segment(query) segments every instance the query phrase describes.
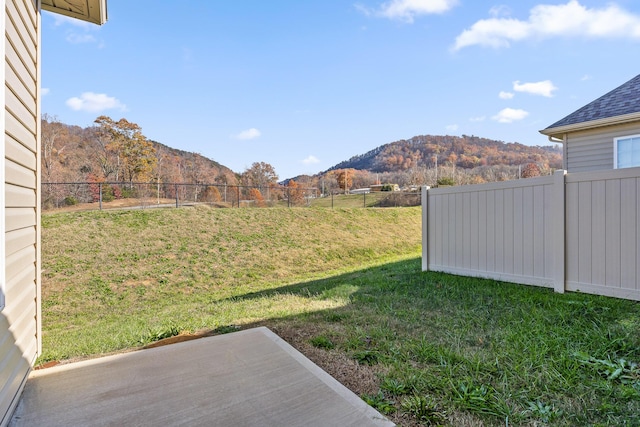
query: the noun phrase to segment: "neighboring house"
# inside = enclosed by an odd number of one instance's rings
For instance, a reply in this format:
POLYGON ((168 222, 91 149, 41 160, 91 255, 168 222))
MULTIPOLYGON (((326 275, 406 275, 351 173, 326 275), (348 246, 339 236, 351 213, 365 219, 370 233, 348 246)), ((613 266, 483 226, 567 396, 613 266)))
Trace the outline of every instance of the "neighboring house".
POLYGON ((541 131, 542 134, 549 136, 550 140, 563 144, 563 168, 570 173, 623 168, 640 166, 640 74, 632 79, 541 131))
POLYGON ((2 11, 1 23, 5 38, 0 48, 5 63, 1 70, 4 75, 3 107, 0 114, 4 144, 0 144, 0 150, 4 160, 0 167, 0 180, 5 183, 0 198, 3 207, 0 212, 0 261, 2 274, 0 278, 0 426, 7 425, 29 372, 41 350, 40 275, 40 100, 40 49, 41 27, 40 8, 97 24, 106 22, 106 0, 0 0, 2 11))

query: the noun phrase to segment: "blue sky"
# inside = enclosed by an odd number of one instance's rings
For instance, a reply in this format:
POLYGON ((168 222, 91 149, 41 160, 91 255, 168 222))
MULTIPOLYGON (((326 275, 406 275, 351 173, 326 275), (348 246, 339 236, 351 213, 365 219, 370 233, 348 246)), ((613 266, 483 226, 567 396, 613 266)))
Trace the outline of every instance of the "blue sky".
POLYGON ((640 73, 640 1, 624 0, 610 2, 583 0, 542 1, 424 0, 244 0, 136 1, 108 0, 109 21, 101 27, 42 12, 42 110, 66 123, 88 127, 99 114, 136 122, 147 137, 173 147, 202 154, 240 172, 259 160, 273 164, 281 179, 323 171, 337 163, 389 142, 424 134, 472 135, 530 145, 550 144, 537 132, 640 73))

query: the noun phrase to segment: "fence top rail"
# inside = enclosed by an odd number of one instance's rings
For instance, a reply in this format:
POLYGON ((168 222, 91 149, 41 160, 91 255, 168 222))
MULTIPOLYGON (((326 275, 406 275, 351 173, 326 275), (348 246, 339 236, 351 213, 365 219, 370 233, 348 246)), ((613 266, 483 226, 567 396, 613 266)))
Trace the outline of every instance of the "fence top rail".
MULTIPOLYGON (((263 186, 231 184, 209 183, 193 183, 161 182, 154 181, 150 182, 109 181, 97 182, 81 181, 79 182, 42 182, 41 185, 117 185, 121 186, 132 185, 151 185, 155 186, 159 185, 170 186, 201 186, 227 188, 231 187, 236 188, 258 188, 282 190, 294 189, 290 187, 279 185, 267 185, 263 186)), ((316 188, 310 187, 296 187, 295 190, 317 190, 316 188)))
POLYGON ((617 179, 636 178, 640 177, 640 167, 634 167, 632 168, 628 168, 607 170, 586 172, 580 172, 568 173, 566 176, 566 183, 573 183, 593 181, 613 180, 617 179))
POLYGON ((433 195, 467 193, 483 191, 502 190, 512 188, 519 188, 534 187, 544 185, 552 185, 554 181, 554 175, 546 176, 530 178, 524 178, 515 180, 477 184, 473 184, 447 187, 433 188, 429 188, 429 193, 433 195))

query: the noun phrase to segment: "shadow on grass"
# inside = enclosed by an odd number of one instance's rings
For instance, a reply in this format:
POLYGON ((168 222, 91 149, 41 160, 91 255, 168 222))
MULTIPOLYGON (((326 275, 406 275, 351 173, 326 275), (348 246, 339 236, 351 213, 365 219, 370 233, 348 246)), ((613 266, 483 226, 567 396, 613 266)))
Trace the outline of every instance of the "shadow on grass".
MULTIPOLYGON (((370 370, 379 387, 369 398, 378 410, 401 411, 419 424, 437 423, 439 412, 448 411, 453 425, 465 425, 464 418, 480 420, 487 425, 504 425, 505 418, 515 425, 537 423, 560 425, 640 425, 640 333, 640 305, 636 302, 577 293, 557 294, 550 289, 430 272, 421 272, 420 258, 416 258, 368 268, 319 280, 314 280, 235 296, 226 300, 238 302, 289 295, 313 299, 341 299, 345 304, 336 308, 266 319, 241 327, 268 326, 334 376, 340 377, 341 369, 333 367, 345 356, 358 365, 357 370, 370 370)), ((233 332, 239 327, 228 325, 216 329, 214 333, 233 332)))

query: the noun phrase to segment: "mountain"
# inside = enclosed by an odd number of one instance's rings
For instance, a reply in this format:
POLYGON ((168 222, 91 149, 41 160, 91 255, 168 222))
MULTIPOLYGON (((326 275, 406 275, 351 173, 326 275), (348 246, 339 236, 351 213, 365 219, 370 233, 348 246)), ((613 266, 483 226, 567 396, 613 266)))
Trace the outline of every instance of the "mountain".
MULTIPOLYGON (((42 121, 42 182, 82 182, 98 180, 121 181, 126 179, 122 164, 122 157, 126 154, 109 148, 109 140, 104 138, 97 126, 81 127, 62 123, 50 116, 44 115, 42 121)), ((144 180, 160 179, 161 182, 222 183, 233 185, 238 183, 238 175, 229 168, 200 154, 176 149, 155 141, 148 140, 152 148, 150 156, 154 157, 152 170, 137 178, 144 180)))
POLYGON ((436 162, 442 166, 447 165, 467 169, 483 166, 507 165, 514 166, 536 163, 543 169, 557 169, 562 167, 562 151, 560 147, 554 146, 528 146, 518 143, 510 143, 473 136, 448 136, 420 135, 407 140, 401 140, 385 144, 363 154, 355 156, 328 169, 325 173, 341 169, 353 169, 378 173, 406 171, 416 167, 434 167, 436 162))

